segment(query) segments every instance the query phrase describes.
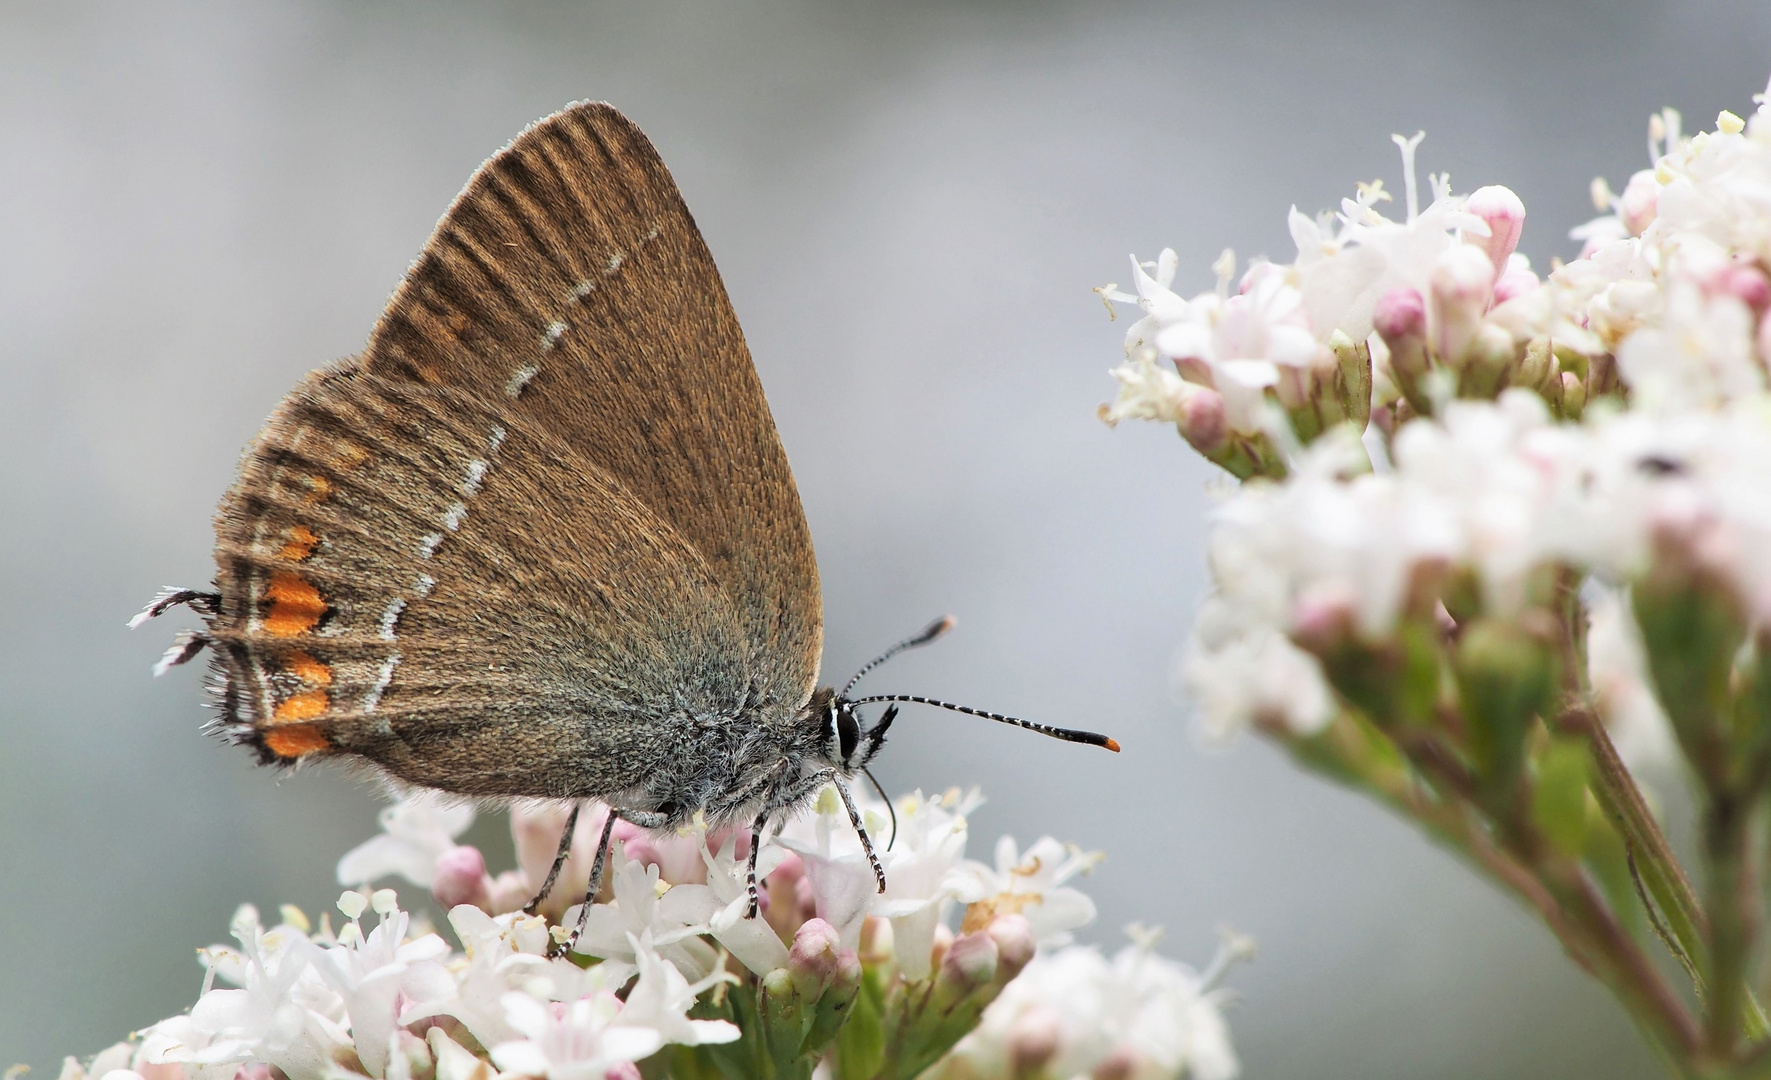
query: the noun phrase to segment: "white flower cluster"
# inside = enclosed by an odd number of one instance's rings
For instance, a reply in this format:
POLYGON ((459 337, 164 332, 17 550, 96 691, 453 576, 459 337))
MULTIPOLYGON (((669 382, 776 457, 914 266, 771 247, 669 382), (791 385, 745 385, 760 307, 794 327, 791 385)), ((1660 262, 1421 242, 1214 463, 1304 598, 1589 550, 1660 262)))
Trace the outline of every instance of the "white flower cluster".
POLYGON ((1215 986, 1231 963, 1252 956, 1253 942, 1229 933, 1215 962, 1202 974, 1153 953, 1157 934, 1132 926, 1133 942, 1110 960, 1094 947, 1074 946, 1037 957, 989 1008, 978 1026, 929 1077, 933 1080, 1039 1076, 1062 1080, 1105 1077, 1144 1080, 1185 1075, 1192 1080, 1232 1080, 1240 1071, 1220 1009, 1230 995, 1215 986))
MULTIPOLYGON (((203 992, 190 1012, 152 1026, 116 1067, 144 1077, 231 1080, 242 1068, 273 1066, 291 1080, 368 1074, 398 1080, 433 1071, 438 1080, 463 1080, 484 1074, 483 1062, 449 1034, 464 1028, 504 1073, 581 1079, 637 1076, 631 1065, 670 1042, 694 1044, 735 1040, 739 1031, 724 1021, 690 1020, 686 1012, 705 985, 692 985, 643 939, 632 946, 641 959, 638 981, 624 1003, 614 994, 621 986, 598 967, 585 968, 546 955, 549 936, 544 919, 513 914, 493 918, 465 904, 450 913, 450 921, 465 950, 457 955, 435 933, 415 933, 392 889, 370 894, 347 890, 337 904, 347 921, 336 934, 325 917, 317 930, 298 910, 285 907, 283 923, 267 930, 252 906, 241 907, 231 928, 238 947, 216 946, 203 952, 208 971, 203 992), (379 920, 365 932, 361 918, 371 908, 379 920), (460 1028, 424 1021, 449 1016, 460 1028)), ((82 1069, 70 1058, 62 1080, 80 1080, 82 1069)), ((95 1064, 88 1074, 130 1080, 95 1064)))
MULTIPOLYGON (((894 806, 858 799, 869 832, 893 842, 882 854, 890 885, 883 897, 840 800, 827 789, 811 814, 791 822, 758 853, 764 917, 746 920, 746 833, 693 827, 666 837, 617 824, 606 891, 590 909, 576 949, 597 964, 549 955, 581 913, 564 876, 547 910, 530 916, 520 910, 549 864, 567 814, 558 806, 514 807, 511 822, 523 869, 493 878, 478 850, 455 843, 474 818, 472 807, 419 791, 384 809, 381 832, 339 862, 340 883, 361 884, 338 901, 346 921, 337 932, 286 907, 280 924, 267 930, 251 906, 241 908, 232 927, 237 946, 203 950, 207 973, 198 1004, 82 1067, 70 1057, 61 1080, 269 1080, 252 1071, 272 1066, 289 1080, 411 1079, 492 1080, 495 1075, 578 1080, 629 1080, 639 1075, 635 1064, 670 1043, 692 1046, 740 1038, 733 1023, 689 1018, 699 994, 736 979, 726 957, 759 977, 796 967, 802 927, 849 954, 862 945, 908 981, 931 979, 956 936, 946 922, 955 902, 966 905, 965 934, 1005 916, 1031 950, 1059 946, 1095 916, 1094 903, 1067 883, 1100 859, 1044 837, 1022 853, 1011 837, 998 842, 993 866, 965 859, 967 815, 982 802, 976 792, 905 796, 894 806), (391 874, 429 887, 445 908, 460 951, 415 925, 390 888, 369 892, 368 884, 391 874)), ((1230 1062, 1215 997, 1180 1012, 1162 1006, 1129 1028, 1136 1046, 1204 1046, 1230 1062)), ((606 810, 582 814, 565 874, 587 874, 606 810)), ((1146 953, 1116 962, 1146 972, 1150 1000, 1172 998, 1175 967, 1146 953)), ((1069 1010, 1072 1004, 1061 979, 1042 977, 1018 994, 1019 1006, 1069 1010)), ((1171 1077, 1191 1058, 1153 1050, 1171 1077)), ((1100 1017, 1077 1012, 1072 1026, 1091 1027, 1100 1017)))
MULTIPOLYGON (((1726 586, 1751 623, 1771 621, 1771 164, 1771 106, 1764 94, 1749 121, 1724 111, 1714 130, 1683 139, 1671 110, 1652 120, 1653 167, 1634 175, 1620 197, 1594 184, 1605 216, 1574 231, 1585 250, 1540 279, 1516 251, 1525 207, 1504 187, 1453 196, 1447 178, 1433 177, 1431 205, 1414 209, 1411 140, 1401 140, 1410 177, 1407 219, 1397 222, 1378 214, 1382 184, 1364 185, 1336 217, 1312 221, 1293 211, 1294 264, 1255 263, 1232 294, 1226 258, 1217 290, 1185 301, 1171 290, 1176 258, 1168 251, 1150 269, 1134 263, 1136 296, 1106 290, 1109 299, 1136 302, 1145 315, 1129 330, 1118 398, 1104 416, 1173 421, 1202 453, 1230 433, 1263 435, 1281 449, 1284 464, 1241 486, 1219 507, 1209 549, 1216 590, 1203 609, 1181 676, 1213 733, 1261 720, 1309 734, 1332 719, 1335 700, 1307 643, 1339 633, 1380 641, 1412 603, 1456 575, 1469 575, 1485 613, 1506 618, 1540 596, 1548 567, 1623 585, 1658 567, 1677 565, 1726 586), (1350 354, 1371 358, 1371 427, 1362 440, 1352 424, 1314 436, 1297 427, 1298 410, 1350 354)), ((1641 692, 1640 657, 1623 605, 1597 604, 1589 657, 1608 719, 1653 713, 1641 692)))

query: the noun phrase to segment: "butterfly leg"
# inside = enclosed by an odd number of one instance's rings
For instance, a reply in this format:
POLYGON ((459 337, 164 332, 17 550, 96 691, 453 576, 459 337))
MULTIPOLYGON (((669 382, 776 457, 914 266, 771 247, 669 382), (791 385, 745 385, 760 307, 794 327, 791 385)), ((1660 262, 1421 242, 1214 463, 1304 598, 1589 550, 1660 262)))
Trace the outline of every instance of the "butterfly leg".
POLYGON ((831 780, 839 794, 872 868, 878 884, 878 892, 882 894, 886 891, 886 876, 850 792, 840 776, 831 775, 831 780))
POLYGON ((669 820, 666 815, 647 811, 610 808, 600 837, 587 888, 585 901, 582 906, 577 924, 559 952, 550 949, 550 955, 565 955, 573 951, 587 924, 589 912, 600 890, 605 867, 611 844, 614 823, 618 818, 627 820, 644 828, 660 828, 669 820))
POLYGON ((526 915, 534 915, 542 903, 552 890, 565 862, 569 856, 582 804, 575 802, 565 823, 559 846, 552 864, 537 894, 523 909, 526 915))
POLYGON ((753 919, 757 917, 759 910, 759 893, 757 871, 758 855, 763 839, 763 834, 768 822, 768 814, 765 812, 757 817, 753 823, 747 869, 747 886, 749 903, 746 918, 753 919))

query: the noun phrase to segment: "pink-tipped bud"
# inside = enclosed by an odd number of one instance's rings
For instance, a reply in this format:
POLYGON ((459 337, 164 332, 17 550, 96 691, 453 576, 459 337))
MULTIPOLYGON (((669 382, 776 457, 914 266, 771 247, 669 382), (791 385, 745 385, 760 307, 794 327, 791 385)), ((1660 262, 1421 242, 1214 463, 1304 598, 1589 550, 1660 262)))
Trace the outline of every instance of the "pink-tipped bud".
POLYGON ((954 1001, 966 996, 978 989, 989 985, 996 979, 999 957, 997 945, 986 930, 958 936, 946 951, 936 976, 937 994, 954 1001))
POLYGON ((1436 260, 1429 276, 1436 327, 1435 351, 1441 362, 1460 367, 1479 328, 1492 296, 1493 274, 1491 265, 1480 249, 1465 245, 1446 249, 1436 260))
POLYGON ((1192 447, 1208 457, 1224 448, 1228 437, 1229 429, 1223 396, 1214 390, 1200 387, 1188 396, 1182 407, 1177 426, 1181 434, 1192 447))
POLYGON ((1005 982, 1016 977, 1034 957, 1037 947, 1037 942, 1030 923, 1023 915, 1011 913, 999 915, 992 919, 985 930, 997 947, 999 976, 1005 982))
POLYGON ((603 1076, 603 1080, 642 1080, 643 1075, 637 1064, 630 1062, 623 1062, 611 1066, 606 1069, 603 1076))
POLYGON ((1417 290, 1405 286, 1391 289, 1379 298, 1373 310, 1373 325, 1390 351, 1390 365, 1400 378, 1411 379, 1424 375, 1428 368, 1426 347, 1427 325, 1425 300, 1417 290))
POLYGON ((236 1071, 233 1080, 273 1080, 274 1074, 271 1067, 266 1063, 241 1065, 236 1071))
POLYGON ((1302 595, 1293 607, 1290 638, 1300 647, 1319 657, 1326 657, 1355 636, 1359 601, 1351 587, 1317 588, 1302 595))
POLYGON ((1130 1080, 1139 1073, 1142 1062, 1141 1056, 1129 1046, 1122 1045, 1117 1047, 1090 1072, 1090 1080, 1130 1080))
POLYGON ((474 845, 455 846, 441 854, 436 859, 432 888, 436 900, 446 911, 466 903, 491 913, 491 882, 482 853, 474 845))
POLYGON ((1485 238, 1467 234, 1466 241, 1486 253, 1492 267, 1492 280, 1497 282, 1507 270, 1509 258, 1518 245, 1525 217, 1525 208, 1518 196, 1509 187, 1490 185, 1478 189, 1469 196, 1465 208, 1486 223, 1491 234, 1485 238))
POLYGON ((1016 1078, 1037 1076, 1056 1057, 1061 1045, 1060 1031, 1063 1025, 1063 1016, 1050 1006, 1036 1005, 1025 1010, 1010 1027, 1007 1042, 1007 1052, 1010 1076, 1016 1078))
POLYGON ((1510 265, 1497 280, 1494 287, 1493 304, 1498 305, 1533 292, 1541 286, 1541 281, 1536 273, 1523 264, 1521 259, 1519 264, 1510 265))
POLYGON ((831 983, 840 961, 841 944, 839 934, 829 922, 819 918, 813 918, 802 925, 796 933, 789 954, 788 971, 797 993, 806 1000, 814 1000, 821 996, 831 983))
POLYGON ((1742 301, 1756 313, 1764 312, 1771 303, 1771 281, 1759 267, 1748 265, 1737 265, 1728 269, 1722 277, 1722 290, 1742 301))

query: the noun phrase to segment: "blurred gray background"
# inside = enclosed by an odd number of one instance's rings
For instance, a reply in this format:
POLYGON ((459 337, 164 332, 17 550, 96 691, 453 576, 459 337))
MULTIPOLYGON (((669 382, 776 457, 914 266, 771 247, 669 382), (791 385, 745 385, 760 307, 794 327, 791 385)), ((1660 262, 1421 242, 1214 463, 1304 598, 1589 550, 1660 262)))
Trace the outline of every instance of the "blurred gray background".
POLYGON ((1126 279, 1126 253, 1178 249, 1186 292, 1208 287, 1221 248, 1290 259, 1285 210, 1331 207, 1361 179, 1401 187, 1391 133, 1427 129, 1421 170, 1450 170, 1457 189, 1507 182, 1530 208, 1523 247, 1541 268, 1591 212, 1587 182, 1642 167, 1648 112, 1669 103, 1703 126, 1724 106, 1744 115, 1771 72, 1771 6, 1757 2, 1064 4, 1052 3, 86 3, 0 2, 0 1064, 30 1062, 40 1073, 187 1006, 200 988, 193 948, 220 939, 237 903, 328 905, 335 859, 374 830, 375 792, 321 769, 283 780, 201 735, 199 668, 147 677, 174 626, 127 634, 122 624, 161 584, 208 581, 211 511, 260 419, 306 370, 358 349, 389 292, 470 170, 531 120, 579 97, 613 100, 646 129, 669 162, 723 269, 798 478, 821 560, 832 676, 945 610, 960 615, 960 633, 887 669, 873 684, 1109 731, 1128 748, 1116 758, 931 710, 902 718, 880 772, 889 789, 981 783, 992 802, 973 820, 975 855, 1002 832, 1065 837, 1110 855, 1088 887, 1101 906, 1091 939, 1115 949, 1133 919, 1166 925, 1165 953, 1202 965, 1223 922, 1256 935, 1262 954, 1235 975, 1234 1037, 1250 1077, 1656 1076, 1656 1069, 1621 1013, 1533 921, 1415 833, 1362 801, 1300 773, 1252 738, 1222 752, 1198 747, 1168 676, 1201 591, 1205 469, 1169 429, 1098 424, 1124 324, 1109 324, 1091 286, 1126 279))

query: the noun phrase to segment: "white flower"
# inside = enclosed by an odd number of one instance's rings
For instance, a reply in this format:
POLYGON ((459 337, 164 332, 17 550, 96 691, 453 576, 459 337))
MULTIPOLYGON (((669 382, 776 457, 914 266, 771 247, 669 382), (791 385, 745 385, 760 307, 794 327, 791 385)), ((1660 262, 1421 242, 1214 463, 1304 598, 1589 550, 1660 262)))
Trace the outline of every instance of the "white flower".
POLYGON ((340 932, 337 945, 318 949, 313 964, 317 971, 342 999, 360 1059, 373 1077, 382 1075, 388 1061, 388 1041, 396 1026, 399 998, 407 991, 414 965, 436 960, 450 952, 445 942, 433 933, 408 941, 406 937, 411 917, 398 908, 393 890, 381 890, 374 894, 373 905, 381 921, 365 936, 358 920, 360 894, 346 893, 339 903, 351 920, 340 932))
POLYGON ((502 998, 509 1025, 526 1036, 524 1040, 504 1042, 491 1048, 491 1058, 504 1072, 554 1080, 603 1080, 611 1068, 648 1057, 664 1045, 665 1039, 656 1031, 645 1027, 615 1024, 623 1006, 613 993, 605 991, 567 1003, 544 1003, 526 994, 511 992, 502 998))
POLYGON ((504 995, 550 973, 551 965, 544 954, 549 937, 542 918, 511 913, 494 917, 470 905, 459 905, 449 913, 448 919, 463 947, 463 956, 442 964, 421 965, 407 980, 404 991, 409 1000, 397 1019, 404 1026, 429 1016, 448 1015, 457 1018, 482 1045, 490 1046, 519 1037, 509 1025, 503 1003, 504 995))
POLYGON ((336 1052, 352 1044, 343 1027, 343 1000, 322 982, 310 964, 316 950, 300 931, 286 924, 265 932, 255 909, 244 905, 234 918, 233 933, 240 946, 239 954, 211 950, 229 969, 222 974, 240 983, 240 989, 207 989, 190 1012, 190 1030, 207 1045, 192 1050, 196 1064, 211 1065, 258 1060, 277 1066, 292 1080, 319 1080, 330 1066, 336 1052))
POLYGON ((1103 853, 1082 851, 1048 836, 1040 838, 1022 854, 1011 836, 1002 836, 996 844, 994 868, 974 861, 965 863, 955 898, 969 905, 976 905, 977 917, 968 909, 965 929, 981 928, 995 914, 1016 913, 1026 917, 1040 948, 1053 948, 1068 944, 1073 930, 1092 922, 1097 911, 1092 900, 1080 891, 1063 884, 1078 875, 1090 872, 1104 857, 1103 853))
MULTIPOLYGON (((790 821, 781 830, 777 842, 800 856, 815 900, 815 914, 836 928, 843 948, 857 948, 863 923, 878 896, 875 876, 834 786, 821 790, 810 814, 790 821)), ((885 806, 861 791, 851 793, 877 850, 885 845, 879 838, 889 836, 889 817, 885 806)))
MULTIPOLYGON (((701 893, 687 893, 687 897, 700 896, 705 906, 705 918, 715 939, 752 972, 761 975, 786 966, 789 952, 766 919, 749 917, 748 864, 736 855, 737 834, 727 837, 717 854, 701 848, 706 869, 704 886, 680 885, 672 889, 705 890, 701 893)), ((757 873, 759 881, 766 879, 787 856, 786 850, 775 844, 766 844, 758 854, 757 873)))
POLYGON ((920 981, 932 972, 931 952, 938 927, 942 925, 951 903, 970 875, 962 866, 967 838, 967 816, 984 802, 976 788, 963 794, 955 789, 933 798, 925 798, 920 790, 898 801, 898 828, 895 843, 883 859, 887 882, 886 891, 872 902, 871 913, 891 920, 893 947, 897 966, 906 978, 920 981))
POLYGON ((637 962, 639 976, 616 1023, 657 1031, 665 1042, 692 1046, 733 1042, 742 1036, 739 1028, 725 1020, 690 1020, 687 1015, 701 993, 722 982, 738 982, 736 978, 724 972, 715 972, 693 983, 686 979, 677 966, 664 960, 655 949, 648 936, 631 939, 630 945, 637 962))
MULTIPOLYGON (((638 968, 631 942, 643 936, 688 978, 699 980, 712 972, 718 960, 718 952, 698 935, 708 932, 705 886, 669 886, 661 881, 658 867, 626 859, 619 846, 611 846, 610 854, 614 900, 609 904, 593 904, 576 945, 576 952, 603 958, 605 964, 619 964, 630 974, 638 968)), ((571 928, 578 922, 579 908, 567 910, 561 924, 571 928)))
POLYGON ((1153 953, 1153 935, 1137 935, 1139 940, 1109 961, 1095 948, 1076 946, 1037 956, 986 1010, 980 1023, 929 1076, 936 1079, 969 1075, 1008 1075, 1011 1060, 1036 1067, 1036 1074, 1066 1080, 1088 1077, 1104 1067, 1113 1076, 1231 1080, 1240 1071, 1221 1012, 1226 993, 1211 988, 1228 964, 1246 952, 1241 941, 1226 945, 1211 969, 1203 976, 1153 953))
POLYGON ((431 887, 436 858, 456 846, 454 840, 470 826, 474 818, 473 806, 426 790, 410 792, 380 811, 379 820, 383 832, 346 853, 339 861, 337 872, 338 883, 347 887, 364 885, 395 873, 424 888, 431 887))

